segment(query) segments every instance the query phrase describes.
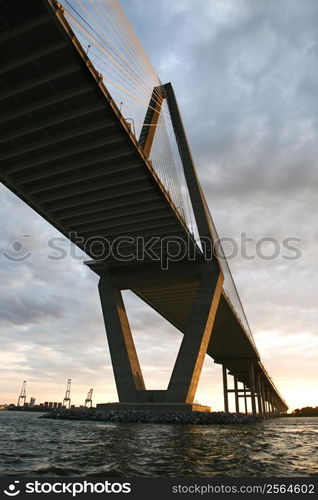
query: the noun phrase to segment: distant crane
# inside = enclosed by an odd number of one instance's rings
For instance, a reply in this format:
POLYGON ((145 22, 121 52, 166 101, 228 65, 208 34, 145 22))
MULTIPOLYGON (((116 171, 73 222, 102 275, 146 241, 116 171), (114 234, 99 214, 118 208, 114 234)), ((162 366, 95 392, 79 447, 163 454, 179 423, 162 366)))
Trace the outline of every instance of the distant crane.
POLYGON ((23 405, 25 404, 26 400, 26 381, 23 381, 23 382, 20 394, 18 400, 17 406, 21 406, 20 405, 21 400, 23 400, 23 405))
POLYGON ((91 408, 92 406, 92 400, 93 388, 91 388, 88 393, 86 398, 85 401, 84 407, 87 407, 91 408))
POLYGON ((68 403, 68 408, 70 408, 71 404, 70 389, 71 391, 71 379, 68 379, 67 384, 67 386, 65 396, 63 400, 63 406, 66 406, 66 403, 68 403))

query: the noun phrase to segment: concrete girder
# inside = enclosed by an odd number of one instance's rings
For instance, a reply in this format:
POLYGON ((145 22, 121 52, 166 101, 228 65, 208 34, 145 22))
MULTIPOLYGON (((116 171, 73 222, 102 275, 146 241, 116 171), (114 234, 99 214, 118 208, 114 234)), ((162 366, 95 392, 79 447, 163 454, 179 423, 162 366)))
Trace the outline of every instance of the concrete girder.
POLYGON ((33 170, 31 174, 28 172, 21 174, 14 174, 14 179, 17 183, 18 186, 31 184, 35 181, 45 179, 49 179, 53 176, 57 176, 63 174, 70 174, 70 172, 75 172, 75 176, 77 171, 86 167, 94 167, 104 162, 105 166, 110 167, 110 163, 113 159, 117 162, 119 158, 123 163, 126 159, 126 166, 123 171, 127 170, 127 163, 130 165, 135 165, 135 161, 131 159, 133 157, 133 153, 130 148, 120 150, 116 149, 94 155, 88 159, 82 160, 77 160, 72 162, 67 158, 63 161, 63 165, 46 165, 45 168, 40 168, 34 172, 33 170), (26 178, 30 179, 30 182, 26 182, 26 178))
POLYGON ((31 167, 33 168, 45 164, 54 160, 58 160, 67 158, 73 156, 75 156, 82 152, 86 152, 93 149, 105 146, 122 143, 123 139, 116 134, 88 142, 84 144, 78 145, 71 147, 58 151, 52 152, 41 157, 27 162, 23 162, 12 167, 8 167, 8 174, 16 173, 31 167))
POLYGON ((127 214, 133 214, 131 213, 140 214, 140 210, 143 214, 145 210, 145 205, 149 206, 150 210, 154 207, 158 208, 159 206, 163 207, 159 195, 155 200, 152 194, 148 196, 144 196, 140 199, 134 196, 131 198, 125 197, 125 204, 122 200, 117 203, 112 203, 111 207, 109 207, 102 201, 94 203, 93 201, 92 206, 85 206, 85 208, 81 210, 77 210, 76 214, 67 212, 58 218, 62 221, 69 221, 66 223, 71 223, 76 222, 79 218, 84 221, 89 219, 91 214, 95 214, 95 217, 103 216, 103 213, 112 214, 116 209, 116 213, 123 217, 127 214), (89 217, 85 217, 86 213, 89 217))
POLYGON ((79 137, 84 136, 90 133, 102 130, 107 131, 114 123, 110 120, 108 124, 104 119, 102 121, 94 123, 83 128, 82 126, 72 130, 68 132, 64 132, 58 135, 45 139, 40 139, 24 147, 19 148, 19 150, 13 149, 9 151, 6 151, 2 154, 0 154, 0 161, 11 159, 20 155, 40 150, 50 145, 57 145, 71 139, 79 137))
POLYGON ((77 195, 86 194, 90 192, 94 192, 101 189, 106 189, 114 193, 114 188, 119 186, 118 193, 122 188, 129 183, 136 188, 136 192, 138 192, 139 187, 150 186, 149 180, 145 180, 144 174, 140 169, 135 172, 131 172, 125 176, 125 182, 119 177, 112 176, 110 180, 107 174, 103 176, 101 172, 100 178, 93 177, 92 179, 87 179, 87 182, 77 182, 76 177, 74 178, 74 182, 63 189, 43 191, 37 192, 36 189, 29 191, 31 195, 35 196, 38 201, 48 203, 65 199, 77 195))
POLYGON ((95 215, 89 216, 76 216, 68 217, 68 224, 70 224, 76 229, 84 228, 87 224, 91 224, 95 222, 104 221, 102 222, 117 220, 115 221, 120 221, 123 219, 129 221, 133 218, 135 221, 136 216, 142 215, 144 216, 145 212, 145 208, 147 208, 148 217, 143 217, 143 221, 144 220, 150 219, 155 213, 159 212, 163 212, 167 211, 167 207, 163 206, 158 202, 153 203, 149 203, 146 207, 141 207, 137 206, 136 208, 132 209, 125 208, 124 210, 117 210, 116 212, 108 210, 109 211, 105 210, 104 213, 99 209, 95 215))
POLYGON ((1 65, 0 70, 1 75, 10 71, 26 64, 27 63, 48 55, 59 50, 63 49, 66 45, 66 41, 58 41, 60 42, 55 42, 47 45, 31 52, 32 53, 22 55, 21 57, 17 58, 10 59, 10 61, 6 63, 1 65))
MULTIPOLYGON (((65 174, 54 176, 54 173, 50 178, 50 182, 45 181, 38 184, 31 183, 35 186, 29 190, 30 194, 45 193, 57 188, 67 186, 79 184, 83 182, 99 179, 106 179, 113 183, 117 179, 118 185, 120 182, 118 179, 118 173, 125 172, 130 173, 132 178, 140 173, 141 169, 140 164, 127 162, 126 164, 116 170, 107 165, 107 167, 103 170, 99 167, 90 166, 89 170, 87 169, 80 172, 78 170, 69 172, 65 174), (54 180, 55 176, 57 180, 54 180)), ((19 184, 25 188, 27 183, 19 184)))
POLYGON ((75 63, 74 64, 70 64, 60 69, 48 74, 39 74, 37 77, 30 80, 26 80, 22 83, 11 88, 1 93, 0 98, 0 102, 11 97, 15 97, 24 92, 28 90, 34 89, 46 83, 49 83, 62 77, 67 76, 75 72, 77 67, 75 63))
MULTIPOLYGON (((144 193, 149 194, 153 189, 150 184, 143 187, 129 186, 124 189, 115 191, 113 190, 109 191, 104 188, 93 191, 86 196, 82 195, 80 199, 77 197, 71 197, 67 200, 63 202, 59 202, 58 206, 58 210, 81 206, 88 203, 96 202, 97 200, 101 200, 105 202, 116 199, 121 198, 123 206, 125 203, 125 197, 133 195, 136 196, 136 194, 141 195, 144 193)), ((43 203, 43 206, 52 209, 52 213, 56 213, 57 209, 54 210, 54 202, 51 208, 48 203, 43 203)))
MULTIPOLYGON (((0 138, 0 143, 7 143, 7 142, 15 139, 19 139, 26 136, 38 131, 41 131, 47 128, 80 118, 93 113, 100 110, 104 108, 102 104, 98 102, 98 104, 87 106, 82 107, 76 110, 71 111, 71 110, 66 113, 61 113, 57 116, 52 116, 46 119, 41 120, 40 123, 33 124, 27 127, 17 128, 10 132, 6 134, 2 134, 0 138)), ((42 171, 42 175, 38 178, 44 178, 42 171)), ((33 180, 31 177, 30 182, 33 180)))
MULTIPOLYGON (((110 231, 115 228, 119 230, 116 234, 122 234, 122 228, 126 231, 130 231, 131 227, 133 230, 136 226, 136 221, 131 221, 123 220, 120 223, 115 217, 111 223, 103 223, 91 225, 85 225, 85 227, 79 228, 76 229, 79 232, 85 232, 85 235, 96 234, 96 231, 102 232, 106 232, 110 231)), ((169 211, 167 211, 159 216, 152 214, 147 217, 140 217, 138 224, 138 231, 141 231, 140 236, 143 236, 143 231, 148 229, 152 231, 154 230, 154 223, 156 228, 156 229, 172 225, 174 226, 175 222, 172 215, 169 211)), ((74 227, 73 225, 71 229, 75 229, 74 227)))
POLYGON ((50 97, 47 97, 32 104, 24 106, 24 107, 6 114, 2 114, 0 118, 0 124, 8 122, 12 120, 32 113, 49 107, 53 105, 67 100, 76 96, 92 93, 93 89, 90 87, 88 87, 83 84, 74 89, 68 90, 61 93, 57 95, 55 94, 50 97))
POLYGON ((18 36, 26 32, 31 30, 36 27, 42 24, 50 21, 50 19, 48 15, 41 15, 24 23, 23 23, 15 28, 8 30, 4 31, 0 36, 0 43, 2 43, 13 38, 18 36))

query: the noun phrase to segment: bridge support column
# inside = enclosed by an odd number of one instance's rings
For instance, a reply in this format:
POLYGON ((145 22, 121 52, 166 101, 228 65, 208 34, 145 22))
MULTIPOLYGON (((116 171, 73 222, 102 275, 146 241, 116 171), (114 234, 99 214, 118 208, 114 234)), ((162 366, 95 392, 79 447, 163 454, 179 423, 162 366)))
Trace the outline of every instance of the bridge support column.
POLYGON ((261 416, 262 415, 264 414, 262 401, 261 384, 260 375, 258 374, 256 378, 256 382, 257 388, 256 387, 257 394, 258 408, 258 412, 261 416))
POLYGON ((244 383, 244 385, 244 398, 245 414, 249 413, 248 412, 247 403, 246 386, 244 383))
POLYGON ((100 278, 99 286, 99 290, 104 320, 106 329, 110 352, 118 395, 120 402, 132 402, 137 400, 137 391, 146 389, 144 382, 135 347, 125 308, 120 290, 113 286, 111 276, 106 270, 100 278))
POLYGON ((260 382, 261 388, 262 401, 263 415, 266 416, 266 394, 264 385, 263 381, 260 382))
POLYGON ((253 415, 256 415, 256 410, 255 391, 255 384, 254 369, 254 365, 253 361, 252 361, 249 368, 249 382, 251 395, 251 399, 252 411, 253 415))
POLYGON ((271 414, 274 414, 274 407, 273 398, 273 394, 271 391, 270 396, 270 402, 271 414))
POLYGON ((222 365, 223 383, 224 404, 224 410, 227 414, 229 411, 228 394, 227 375, 227 370, 225 366, 226 365, 222 365))
POLYGON ((260 379, 260 384, 261 396, 262 404, 263 416, 266 416, 266 395, 263 381, 261 380, 260 379))
MULTIPOLYGON (((187 325, 183 331, 184 335, 167 390, 146 390, 126 312, 118 282, 118 277, 114 277, 106 266, 99 267, 100 274, 99 291, 117 390, 119 403, 132 404, 129 406, 147 409, 161 409, 172 408, 171 403, 182 410, 191 411, 194 406, 197 411, 207 411, 208 407, 193 405, 193 402, 206 352, 208 347, 223 285, 223 275, 217 263, 215 260, 206 262, 192 306, 187 325)), ((109 406, 106 402, 102 407, 109 406)))
POLYGON ((265 397, 266 411, 268 415, 270 415, 269 398, 269 392, 267 388, 265 390, 265 397))
POLYGON ((222 290, 223 280, 223 275, 220 271, 216 262, 207 262, 205 270, 203 273, 187 324, 168 387, 167 394, 167 401, 172 402, 193 403, 194 398, 202 368, 203 363, 210 339, 218 305, 222 290))
POLYGON ((270 399, 270 393, 268 389, 267 392, 267 397, 266 395, 267 402, 267 406, 269 416, 271 414, 270 399))
POLYGON ((239 400, 238 387, 238 383, 237 378, 234 374, 234 382, 235 400, 235 409, 236 413, 239 413, 239 400))
POLYGON ((268 404, 269 414, 272 414, 271 397, 271 393, 269 389, 268 394, 268 404))
POLYGON ((275 396, 274 394, 272 399, 273 403, 273 410, 274 414, 277 414, 277 401, 275 396))

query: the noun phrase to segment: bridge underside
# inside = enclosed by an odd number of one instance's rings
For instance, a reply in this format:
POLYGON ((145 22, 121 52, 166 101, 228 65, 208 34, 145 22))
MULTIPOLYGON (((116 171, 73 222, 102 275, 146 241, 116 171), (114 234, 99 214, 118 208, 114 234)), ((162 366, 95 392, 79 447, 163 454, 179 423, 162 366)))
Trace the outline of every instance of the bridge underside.
MULTIPOLYGON (((90 267, 103 278, 106 274, 113 290, 130 289, 188 337, 189 326, 196 328, 191 318, 205 271, 204 258, 170 197, 105 87, 100 74, 95 69, 65 20, 55 1, 22 2, 15 0, 2 1, 0 3, 0 50, 1 56, 0 79, 0 99, 2 112, 0 118, 0 180, 12 191, 68 238, 75 242, 94 262, 90 267), (162 264, 176 247, 176 237, 193 257, 190 263, 186 255, 166 271, 162 271, 162 264), (151 247, 159 256, 159 262, 146 254, 141 260, 138 256, 140 241, 136 238, 141 238, 146 244, 155 240, 151 247), (110 244, 114 250, 108 255, 110 244), (120 237, 120 246, 115 247, 120 237)), ((284 412, 287 408, 261 364, 257 353, 230 301, 222 290, 214 303, 219 286, 215 283, 215 295, 209 296, 210 304, 214 304, 213 320, 208 336, 202 324, 202 342, 206 344, 203 351, 223 366, 250 390, 252 401, 258 393, 265 399, 271 397, 272 406, 284 412), (255 387, 259 376, 264 389, 255 387)), ((139 377, 137 385, 141 394, 146 392, 139 377)), ((209 307, 206 313, 206 322, 210 316, 209 307)))

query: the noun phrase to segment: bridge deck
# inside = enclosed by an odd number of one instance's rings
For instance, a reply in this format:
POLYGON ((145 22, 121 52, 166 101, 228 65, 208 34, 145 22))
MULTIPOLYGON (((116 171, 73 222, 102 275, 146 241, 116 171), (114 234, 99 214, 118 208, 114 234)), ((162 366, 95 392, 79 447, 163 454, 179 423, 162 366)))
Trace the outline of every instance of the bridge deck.
MULTIPOLYGON (((26 2, 14 0, 1 1, 0 20, 0 99, 2 112, 0 118, 0 179, 6 186, 67 237, 71 239, 94 260, 102 251, 101 239, 106 238, 111 244, 119 237, 142 237, 147 241, 159 236, 158 245, 153 245, 153 249, 162 252, 161 239, 178 237, 194 250, 195 262, 189 263, 184 259, 181 277, 172 276, 170 284, 168 271, 163 279, 158 267, 154 270, 161 275, 151 283, 137 282, 126 285, 178 328, 183 331, 200 277, 200 267, 203 257, 171 199, 105 87, 99 74, 95 69, 53 0, 26 2), (89 244, 92 237, 101 241, 93 246, 89 244)), ((259 360, 257 353, 229 302, 224 294, 220 303, 208 352, 216 360, 222 360, 230 369, 238 371, 241 380, 246 381, 247 367, 251 359, 259 360), (233 358, 242 358, 238 366, 233 366, 233 358)), ((110 256, 107 261, 114 273, 122 274, 122 268, 135 272, 138 267, 147 265, 147 257, 141 264, 135 256, 132 263, 121 263, 110 256)), ((123 243, 119 251, 126 255, 135 252, 136 244, 123 243)))

